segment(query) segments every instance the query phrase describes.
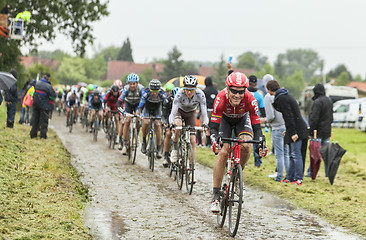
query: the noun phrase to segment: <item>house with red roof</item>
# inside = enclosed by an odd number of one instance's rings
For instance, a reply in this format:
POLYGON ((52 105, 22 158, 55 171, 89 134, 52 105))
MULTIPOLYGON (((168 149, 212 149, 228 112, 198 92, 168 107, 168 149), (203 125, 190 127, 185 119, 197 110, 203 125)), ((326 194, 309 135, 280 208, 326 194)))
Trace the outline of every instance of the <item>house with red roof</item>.
POLYGON ((57 71, 58 67, 60 66, 60 62, 56 60, 52 59, 43 59, 38 57, 32 56, 21 56, 20 59, 21 63, 27 68, 28 68, 37 63, 38 63, 45 66, 49 66, 52 71, 57 71))
POLYGON ((120 79, 124 76, 133 72, 137 74, 139 74, 143 73, 143 70, 148 69, 152 69, 155 77, 157 78, 159 73, 163 72, 165 65, 160 63, 147 63, 143 64, 135 63, 127 61, 109 61, 107 67, 107 71, 105 76, 104 76, 102 80, 113 80, 120 79))

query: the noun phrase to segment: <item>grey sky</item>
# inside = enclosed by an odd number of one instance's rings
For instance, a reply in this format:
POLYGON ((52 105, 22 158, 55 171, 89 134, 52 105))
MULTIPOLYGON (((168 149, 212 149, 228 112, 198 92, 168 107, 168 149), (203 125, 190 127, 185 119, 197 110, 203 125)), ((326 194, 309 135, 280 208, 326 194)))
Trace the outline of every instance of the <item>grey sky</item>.
MULTIPOLYGON (((134 60, 139 63, 150 61, 154 58, 166 57, 169 50, 176 45, 183 55, 183 60, 218 61, 222 53, 226 56, 233 54, 234 58, 240 54, 247 51, 259 52, 263 55, 268 57, 272 65, 279 53, 284 53, 287 49, 308 48, 315 50, 325 62, 325 70, 327 71, 342 63, 346 65, 353 75, 360 74, 365 78, 366 72, 364 56, 366 56, 366 32, 364 28, 366 21, 366 1, 358 0, 257 0, 253 1, 241 0, 232 1, 212 0, 186 0, 182 1, 168 0, 132 0, 128 1, 116 0, 111 0, 108 7, 111 15, 94 24, 95 46, 100 45, 106 47, 111 45, 120 46, 128 36, 131 41, 134 60)), ((51 50, 60 49, 72 53, 71 42, 62 37, 58 37, 53 44, 45 43, 39 50, 51 50)), ((88 56, 93 54, 92 48, 88 46, 88 56)))

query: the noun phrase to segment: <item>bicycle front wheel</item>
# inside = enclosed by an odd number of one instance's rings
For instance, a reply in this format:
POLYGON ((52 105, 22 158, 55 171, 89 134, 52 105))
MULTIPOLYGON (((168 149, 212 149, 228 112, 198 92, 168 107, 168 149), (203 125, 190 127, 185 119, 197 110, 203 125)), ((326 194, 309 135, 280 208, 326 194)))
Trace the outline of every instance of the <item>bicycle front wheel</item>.
POLYGON ((108 130, 108 140, 110 141, 109 143, 109 147, 112 149, 114 149, 116 136, 116 131, 114 121, 111 120, 110 126, 108 130))
POLYGON ((73 112, 70 111, 69 124, 69 132, 72 133, 73 123, 74 119, 73 118, 73 112))
POLYGON ((97 120, 95 121, 94 122, 93 136, 93 140, 96 141, 97 141, 98 132, 99 128, 98 121, 97 120))
POLYGON ((235 168, 233 168, 230 181, 229 196, 229 200, 228 198, 229 204, 229 217, 229 228, 230 234, 233 238, 236 234, 238 229, 241 213, 241 211, 243 200, 243 181, 242 168, 240 164, 237 164, 235 168))
POLYGON ((183 158, 185 150, 182 148, 184 148, 181 144, 177 144, 179 145, 178 150, 178 160, 176 164, 176 178, 178 187, 180 190, 182 189, 184 173, 185 172, 184 167, 184 163, 183 158))
POLYGON ((149 137, 150 144, 149 149, 150 163, 150 167, 151 171, 154 171, 154 167, 155 153, 155 138, 154 134, 150 134, 150 139, 149 137))
POLYGON ((188 193, 191 194, 193 189, 194 181, 194 170, 193 153, 192 146, 191 144, 187 144, 189 145, 186 147, 185 158, 184 156, 185 168, 185 172, 186 188, 188 193))
POLYGON ((131 153, 131 156, 132 164, 134 164, 136 159, 137 149, 137 143, 138 137, 137 130, 138 129, 134 128, 132 133, 132 137, 131 141, 132 143, 130 147, 131 148, 133 149, 130 149, 131 153))

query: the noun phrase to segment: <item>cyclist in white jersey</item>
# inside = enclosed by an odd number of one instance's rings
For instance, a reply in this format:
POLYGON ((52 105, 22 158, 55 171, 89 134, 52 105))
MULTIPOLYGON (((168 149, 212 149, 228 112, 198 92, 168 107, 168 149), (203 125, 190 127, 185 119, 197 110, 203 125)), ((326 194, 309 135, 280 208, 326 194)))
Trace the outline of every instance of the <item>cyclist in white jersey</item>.
MULTIPOLYGON (((196 111, 199 105, 202 114, 203 120, 203 126, 207 127, 209 120, 208 121, 207 110, 206 99, 204 94, 202 90, 197 88, 198 81, 196 77, 188 75, 183 78, 184 87, 178 91, 174 99, 171 113, 169 117, 169 122, 174 123, 172 127, 178 126, 182 126, 182 119, 184 119, 186 126, 196 126, 196 121, 197 115, 196 111)), ((177 142, 180 136, 180 131, 176 129, 175 133, 175 137, 173 139, 173 149, 171 153, 171 160, 173 163, 177 162, 178 157, 177 154, 177 142)), ((195 162, 196 150, 196 137, 194 132, 190 139, 192 147, 194 159, 193 162, 195 162)))

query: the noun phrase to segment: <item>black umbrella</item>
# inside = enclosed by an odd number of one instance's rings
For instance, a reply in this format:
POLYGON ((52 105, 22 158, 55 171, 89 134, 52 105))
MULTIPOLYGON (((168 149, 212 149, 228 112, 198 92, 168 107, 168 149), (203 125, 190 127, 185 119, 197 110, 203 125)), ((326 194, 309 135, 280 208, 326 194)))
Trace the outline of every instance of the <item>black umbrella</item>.
POLYGON ((5 72, 0 72, 0 89, 6 90, 11 88, 10 87, 14 85, 17 81, 12 74, 5 72))
POLYGON ((332 142, 321 147, 319 151, 323 158, 326 165, 327 165, 328 169, 328 177, 331 184, 332 186, 340 163, 341 159, 346 152, 346 150, 341 147, 338 143, 334 143, 332 142))

